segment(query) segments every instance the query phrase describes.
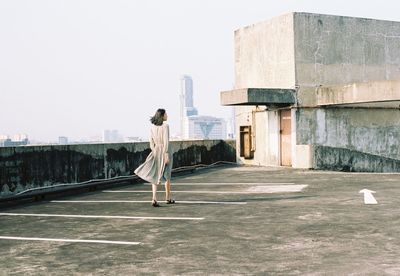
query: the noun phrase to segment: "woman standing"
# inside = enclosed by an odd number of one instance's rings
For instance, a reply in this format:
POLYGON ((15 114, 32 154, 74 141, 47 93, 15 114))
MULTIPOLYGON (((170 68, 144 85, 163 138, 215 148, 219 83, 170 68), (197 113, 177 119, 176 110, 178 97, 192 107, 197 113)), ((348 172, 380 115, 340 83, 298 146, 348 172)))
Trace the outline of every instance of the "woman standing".
POLYGON ((152 201, 152 207, 160 207, 157 201, 157 186, 163 181, 165 181, 166 203, 171 204, 176 203, 171 197, 171 183, 172 157, 169 151, 169 127, 166 122, 168 117, 165 109, 158 109, 155 114, 150 120, 153 125, 151 129, 150 144, 151 152, 146 159, 146 161, 135 170, 135 174, 146 181, 152 183, 152 190, 153 194, 152 201))

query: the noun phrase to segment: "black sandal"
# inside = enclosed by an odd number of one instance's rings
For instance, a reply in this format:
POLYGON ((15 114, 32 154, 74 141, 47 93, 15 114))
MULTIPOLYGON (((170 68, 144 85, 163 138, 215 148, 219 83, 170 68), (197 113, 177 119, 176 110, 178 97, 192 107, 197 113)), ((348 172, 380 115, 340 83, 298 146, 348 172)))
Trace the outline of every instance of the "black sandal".
POLYGON ((152 202, 152 206, 155 207, 160 207, 160 206, 156 200, 153 200, 152 202))
POLYGON ((166 204, 175 204, 175 200, 171 199, 170 199, 166 201, 166 204))

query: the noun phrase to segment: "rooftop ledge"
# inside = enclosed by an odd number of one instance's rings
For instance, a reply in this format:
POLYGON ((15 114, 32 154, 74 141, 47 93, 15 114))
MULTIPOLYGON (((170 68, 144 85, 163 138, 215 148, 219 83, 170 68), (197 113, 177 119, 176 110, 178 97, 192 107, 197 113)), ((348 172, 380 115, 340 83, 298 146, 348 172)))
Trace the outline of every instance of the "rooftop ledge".
POLYGON ((394 107, 398 108, 400 104, 400 80, 393 80, 389 81, 379 81, 373 82, 355 83, 346 85, 328 86, 322 86, 317 89, 317 104, 320 106, 350 106, 383 107, 394 107))
POLYGON ((269 88, 244 88, 242 89, 238 89, 227 91, 221 92, 221 105, 229 106, 236 105, 255 105, 278 106, 289 106, 295 104, 295 89, 269 88))

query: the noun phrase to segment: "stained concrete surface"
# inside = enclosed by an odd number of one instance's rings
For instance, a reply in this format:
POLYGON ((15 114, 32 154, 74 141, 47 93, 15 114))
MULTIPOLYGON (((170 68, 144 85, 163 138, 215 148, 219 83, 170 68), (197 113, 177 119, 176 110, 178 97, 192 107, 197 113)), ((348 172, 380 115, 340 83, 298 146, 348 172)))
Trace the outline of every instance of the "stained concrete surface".
MULTIPOLYGON (((400 275, 400 223, 398 209, 400 202, 400 174, 366 174, 296 170, 284 168, 250 167, 238 167, 213 168, 174 178, 173 183, 208 183, 208 185, 175 185, 172 189, 194 193, 177 193, 173 196, 179 202, 174 205, 167 205, 162 202, 163 194, 158 194, 162 207, 154 208, 148 203, 67 203, 42 202, 0 210, 3 213, 30 213, 178 217, 201 217, 205 220, 194 221, 103 219, 48 217, 20 217, 0 216, 0 236, 137 241, 141 245, 120 245, 4 240, 0 240, 0 275, 7 275, 178 275, 382 275, 400 275), (300 192, 282 193, 235 194, 201 194, 194 191, 245 191, 250 187, 277 185, 276 183, 290 183, 309 186, 300 192), (182 204, 179 200, 226 201, 246 202, 246 205, 196 204, 182 204), (365 188, 376 191, 377 205, 365 205, 360 190, 365 188), (218 185, 218 183, 235 183, 231 185, 218 185)), ((99 191, 60 199, 65 200, 148 200, 151 193, 111 193, 99 191)), ((149 184, 134 184, 113 190, 150 190, 149 184)))
MULTIPOLYGON (((59 145, 15 147, 0 147, 0 198, 9 197, 30 189, 53 186, 66 183, 70 184, 83 182, 96 179, 107 179, 120 176, 130 176, 138 166, 144 162, 150 152, 149 142, 137 142, 135 143, 114 143, 59 145)), ((169 146, 173 156, 173 168, 203 164, 208 165, 220 161, 236 162, 234 140, 195 140, 191 141, 172 141, 169 146)))

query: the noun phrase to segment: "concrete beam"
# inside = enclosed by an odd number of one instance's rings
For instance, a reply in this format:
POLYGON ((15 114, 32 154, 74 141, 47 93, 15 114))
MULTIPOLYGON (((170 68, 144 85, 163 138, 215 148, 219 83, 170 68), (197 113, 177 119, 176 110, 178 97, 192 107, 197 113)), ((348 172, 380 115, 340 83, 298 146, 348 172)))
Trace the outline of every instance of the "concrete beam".
POLYGON ((323 86, 317 89, 317 104, 321 106, 339 105, 346 106, 357 106, 380 107, 399 107, 400 101, 400 81, 384 81, 374 82, 354 83, 349 85, 327 86, 323 86))
POLYGON ((295 104, 295 89, 265 88, 245 88, 243 89, 239 89, 221 92, 221 105, 255 105, 278 106, 287 106, 295 104))

